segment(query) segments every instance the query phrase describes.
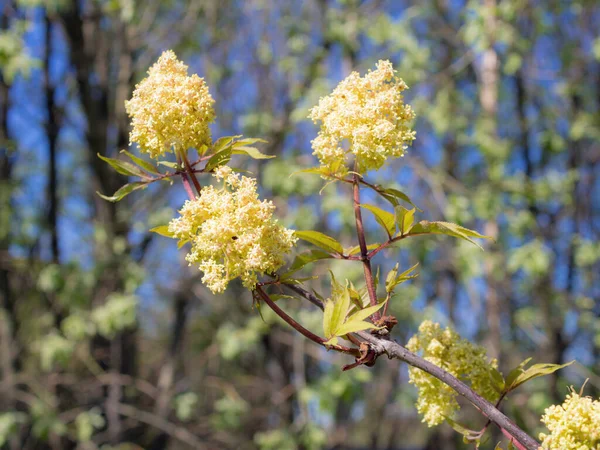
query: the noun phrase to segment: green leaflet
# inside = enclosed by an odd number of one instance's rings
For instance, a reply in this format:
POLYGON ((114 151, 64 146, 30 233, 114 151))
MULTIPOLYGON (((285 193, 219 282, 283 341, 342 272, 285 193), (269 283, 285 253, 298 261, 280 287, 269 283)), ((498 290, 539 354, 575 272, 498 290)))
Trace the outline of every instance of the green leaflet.
POLYGON ((482 249, 480 245, 470 238, 472 237, 487 239, 492 239, 488 236, 486 236, 474 231, 453 223, 440 221, 436 222, 422 221, 410 228, 409 236, 424 234, 444 234, 450 236, 461 238, 470 242, 482 249))
POLYGON ((97 193, 100 197, 108 201, 114 202, 118 202, 130 193, 136 190, 143 189, 147 188, 148 182, 134 182, 126 184, 120 188, 111 196, 106 196, 98 192, 97 193))
POLYGON ((387 234, 389 238, 395 233, 396 227, 396 220, 395 215, 382 209, 372 205, 365 204, 361 204, 360 206, 370 211, 374 215, 377 222, 383 227, 387 234))
POLYGON ((312 230, 306 230, 304 231, 295 231, 295 235, 300 239, 307 241, 326 251, 341 254, 343 253, 343 248, 341 244, 335 239, 320 232, 312 230))

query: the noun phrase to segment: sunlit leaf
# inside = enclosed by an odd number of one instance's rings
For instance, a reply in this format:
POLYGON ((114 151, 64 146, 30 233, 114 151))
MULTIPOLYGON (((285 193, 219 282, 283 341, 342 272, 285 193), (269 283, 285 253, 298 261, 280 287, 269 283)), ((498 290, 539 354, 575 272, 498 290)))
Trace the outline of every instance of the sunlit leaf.
POLYGON ((474 231, 453 223, 445 222, 436 222, 422 221, 413 226, 408 234, 409 236, 424 234, 444 234, 450 236, 457 237, 468 241, 481 248, 482 248, 479 244, 472 240, 471 237, 487 239, 492 239, 488 236, 486 236, 474 231))
POLYGON ((275 158, 277 155, 269 155, 262 153, 257 149, 253 147, 245 146, 239 146, 241 147, 234 146, 231 154, 245 154, 249 156, 254 159, 268 159, 275 158))
POLYGON ((133 162, 145 170, 150 173, 159 174, 160 176, 160 173, 156 167, 151 163, 142 159, 131 153, 126 150, 121 150, 121 153, 123 153, 127 155, 133 162))
POLYGON ((366 209, 373 213, 377 222, 383 227, 389 238, 395 233, 396 227, 396 222, 394 214, 372 205, 362 204, 361 207, 366 209))
POLYGON ((124 161, 118 159, 105 157, 98 153, 97 156, 101 159, 106 162, 112 167, 120 174, 127 176, 135 176, 148 179, 149 178, 148 174, 144 172, 137 166, 131 163, 124 161))
POLYGON ((169 226, 167 225, 162 225, 153 228, 148 231, 153 232, 159 234, 159 235, 171 238, 175 235, 171 232, 169 230, 169 226))
POLYGON ((114 202, 118 202, 133 191, 146 188, 148 184, 147 182, 133 182, 124 185, 120 188, 111 196, 106 196, 98 192, 97 193, 100 197, 108 201, 114 202))
POLYGON ((302 253, 296 256, 296 257, 286 274, 290 274, 299 270, 306 265, 316 261, 324 259, 331 258, 331 254, 318 250, 310 250, 310 251, 302 253))
POLYGON ((335 253, 342 254, 343 250, 342 245, 335 239, 320 232, 312 230, 307 230, 303 231, 295 231, 294 233, 296 237, 305 241, 309 242, 326 251, 335 253))
POLYGON ((571 361, 562 365, 544 363, 540 364, 536 364, 526 369, 516 377, 516 379, 509 385, 508 389, 513 390, 524 383, 533 379, 539 377, 551 374, 570 365, 576 361, 571 361))
POLYGON ((216 153, 209 159, 204 169, 205 172, 209 172, 218 167, 226 164, 230 161, 232 153, 231 147, 229 147, 216 153))
POLYGON ((401 235, 404 235, 408 233, 413 225, 414 221, 415 208, 409 210, 399 205, 395 207, 395 220, 401 235))

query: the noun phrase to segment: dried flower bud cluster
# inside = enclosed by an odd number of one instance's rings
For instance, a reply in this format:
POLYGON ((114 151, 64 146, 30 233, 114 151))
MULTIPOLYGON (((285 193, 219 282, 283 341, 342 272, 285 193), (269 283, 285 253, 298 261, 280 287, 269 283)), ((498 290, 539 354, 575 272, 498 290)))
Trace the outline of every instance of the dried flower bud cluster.
MULTIPOLYGON (((489 361, 485 349, 461 338, 456 332, 449 328, 441 329, 440 324, 425 320, 419 327, 419 332, 408 341, 407 348, 413 352, 422 352, 423 358, 442 368, 457 378, 469 384, 473 390, 491 402, 497 400, 499 396, 493 385, 490 370, 497 367, 496 359, 489 361)), ((414 367, 409 367, 409 373, 410 383, 416 385, 419 391, 418 399, 416 404, 418 412, 423 415, 423 419, 430 427, 442 423, 446 417, 451 417, 460 408, 456 399, 457 394, 453 389, 436 378, 414 367)))
POLYGON ((415 139, 415 132, 410 129, 410 122, 414 117, 414 113, 410 106, 404 103, 402 93, 407 87, 403 80, 396 76, 391 62, 382 60, 377 63, 377 70, 368 72, 362 79, 356 71, 339 83, 332 94, 320 99, 319 104, 311 109, 309 117, 316 123, 321 121, 321 127, 317 137, 312 142, 312 147, 322 166, 326 167, 332 172, 342 174, 346 172, 347 154, 354 154, 356 162, 356 170, 360 173, 381 168, 387 158, 395 158, 403 156, 407 147, 415 139))
POLYGON ((180 212, 181 216, 172 220, 169 225, 169 231, 178 239, 191 242, 192 247, 185 259, 191 264, 197 264, 204 273, 202 281, 210 290, 216 293, 224 291, 231 280, 240 277, 245 287, 253 289, 257 282, 257 274, 273 273, 284 264, 284 255, 289 252, 297 240, 292 231, 281 226, 272 217, 275 206, 269 201, 260 201, 256 189, 256 180, 233 173, 231 168, 222 166, 216 170, 215 177, 224 180, 224 186, 220 189, 210 186, 203 188, 198 198, 186 201, 180 212))
POLYGON ((148 72, 148 76, 137 85, 131 100, 126 102, 126 110, 131 118, 132 129, 129 142, 138 144, 141 152, 149 154, 153 158, 159 157, 170 151, 184 151, 191 147, 199 149, 212 143, 209 125, 216 118, 213 106, 214 101, 203 78, 194 75, 187 77, 187 66, 178 60, 173 51, 165 51, 148 72))
POLYGON ((600 401, 588 397, 584 397, 573 391, 566 398, 562 405, 553 405, 545 410, 545 414, 541 419, 551 433, 548 434, 542 433, 538 436, 542 442, 542 447, 547 450, 600 450, 600 401))

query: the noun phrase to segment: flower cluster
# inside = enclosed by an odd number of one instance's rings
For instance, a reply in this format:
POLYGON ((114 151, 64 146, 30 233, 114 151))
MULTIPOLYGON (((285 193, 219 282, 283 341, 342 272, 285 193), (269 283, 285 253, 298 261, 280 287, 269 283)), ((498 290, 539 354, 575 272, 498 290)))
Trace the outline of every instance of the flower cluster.
POLYGON ((589 397, 583 397, 572 390, 562 405, 553 405, 545 410, 545 414, 541 420, 549 430, 550 434, 541 433, 539 437, 542 442, 542 448, 549 450, 600 450, 600 402, 589 397))
POLYGON ((223 292, 231 280, 240 276, 245 287, 253 289, 257 282, 257 274, 272 273, 284 264, 284 255, 289 252, 297 239, 291 230, 285 228, 271 218, 275 207, 271 201, 259 201, 255 179, 237 175, 228 166, 220 166, 213 175, 218 179, 224 179, 224 186, 220 189, 210 186, 203 188, 199 197, 186 201, 180 212, 181 216, 172 220, 169 225, 169 231, 177 238, 184 242, 189 241, 192 247, 185 259, 191 264, 197 264, 204 274, 202 281, 213 293, 223 292))
MULTIPOLYGON (((498 399, 499 395, 495 388, 489 371, 497 366, 496 360, 488 361, 485 348, 473 344, 462 338, 450 328, 442 329, 439 324, 429 321, 425 321, 420 325, 418 334, 412 337, 406 347, 413 352, 422 352, 423 358, 435 364, 459 379, 470 383, 472 389, 489 401, 493 402, 498 399)), ((423 415, 423 419, 430 427, 442 423, 446 417, 451 417, 459 408, 455 391, 441 381, 417 368, 409 367, 409 374, 410 382, 418 387, 419 394, 416 406, 419 413, 423 415)))
POLYGON ((196 75, 187 76, 187 66, 178 60, 173 51, 165 51, 148 72, 148 76, 137 85, 132 98, 125 103, 126 110, 131 118, 132 128, 130 135, 130 143, 139 143, 140 151, 149 154, 151 158, 156 158, 170 151, 184 151, 191 147, 199 149, 211 143, 209 124, 215 120, 214 101, 203 78, 196 75))
POLYGON ((336 87, 332 94, 320 99, 319 104, 311 109, 309 117, 316 123, 321 121, 321 127, 317 137, 312 142, 312 147, 321 164, 334 173, 342 173, 346 171, 346 156, 350 153, 355 155, 355 170, 360 173, 381 168, 387 158, 403 156, 407 147, 415 138, 415 132, 411 130, 409 123, 414 117, 414 113, 410 106, 404 103, 402 93, 407 87, 403 80, 395 76, 395 72, 390 61, 379 60, 376 71, 370 71, 362 79, 356 71, 351 74, 336 87))

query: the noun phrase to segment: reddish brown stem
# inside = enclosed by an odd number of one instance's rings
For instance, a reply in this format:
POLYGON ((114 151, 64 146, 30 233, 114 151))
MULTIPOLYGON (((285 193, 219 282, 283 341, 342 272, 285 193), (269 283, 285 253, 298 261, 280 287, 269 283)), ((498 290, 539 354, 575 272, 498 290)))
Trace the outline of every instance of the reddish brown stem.
POLYGON ((196 197, 193 190, 187 173, 185 172, 181 172, 180 175, 181 175, 183 184, 187 194, 190 200, 194 200, 196 197))
POLYGON ((186 170, 187 174, 191 180, 198 194, 200 194, 201 190, 201 186, 189 161, 185 152, 181 153, 183 163, 186 170))
MULTIPOLYGON (((255 292, 257 292, 263 301, 282 319, 297 331, 315 343, 325 346, 326 340, 315 334, 305 328, 286 313, 264 292, 260 286, 257 286, 255 292)), ((357 356, 359 353, 357 349, 353 349, 338 345, 331 347, 337 350, 357 356)))
MULTIPOLYGON (((360 176, 355 173, 353 180, 353 197, 355 217, 357 233, 365 277, 366 285, 369 296, 371 306, 377 305, 376 287, 375 287, 373 275, 365 237, 365 232, 363 224, 360 203, 360 184, 360 176)), ((373 315, 373 320, 378 321, 381 317, 379 312, 375 312, 373 315)))

